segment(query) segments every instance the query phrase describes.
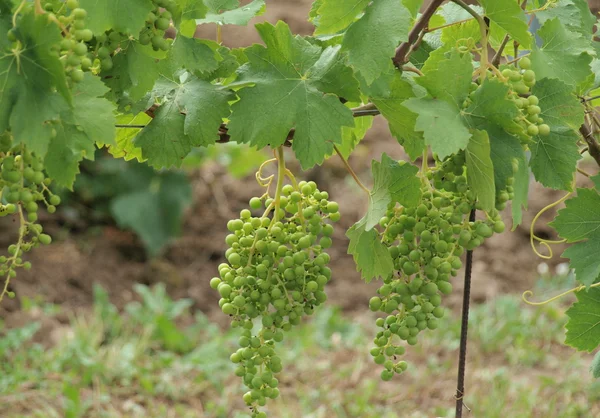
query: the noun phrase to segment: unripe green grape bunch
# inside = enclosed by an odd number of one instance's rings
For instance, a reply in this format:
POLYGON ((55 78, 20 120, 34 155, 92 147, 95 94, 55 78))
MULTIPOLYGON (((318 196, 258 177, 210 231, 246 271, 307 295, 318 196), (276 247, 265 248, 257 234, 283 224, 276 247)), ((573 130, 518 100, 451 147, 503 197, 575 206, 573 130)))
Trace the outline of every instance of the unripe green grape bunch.
POLYGON ((450 157, 423 175, 421 202, 415 207, 391 206, 379 223, 380 235, 394 261, 395 273, 385 279, 376 296, 370 299, 369 306, 372 311, 386 314, 376 320, 376 325, 380 328, 374 340, 374 346, 370 352, 376 363, 384 367, 380 377, 386 381, 391 380, 395 374, 402 374, 409 365, 398 358, 405 353, 406 345, 416 345, 421 331, 434 330, 445 313, 442 304, 443 297, 452 293, 452 278, 462 266, 461 257, 465 250, 473 250, 494 234, 504 232, 505 226, 497 210, 488 213, 485 220, 470 221, 469 217, 472 210, 478 207, 474 194, 469 189, 465 175, 465 153, 450 157))
POLYGON ((266 196, 252 198, 249 203, 250 209, 241 210, 240 218, 228 222, 227 227, 230 233, 225 240, 229 247, 225 254, 228 262, 219 265, 219 276, 212 279, 209 285, 221 295, 219 305, 223 312, 232 318, 232 327, 241 329, 239 349, 231 355, 231 361, 238 366, 234 373, 242 378, 249 391, 242 397, 251 410, 253 417, 267 417, 258 407, 264 406, 269 398, 274 399, 279 395, 277 375, 282 369, 282 361, 275 351, 276 343, 283 341, 284 333, 300 323, 304 316, 309 315, 327 299, 324 289, 331 276, 331 271, 327 266, 331 259, 325 250, 332 245, 333 223, 340 219, 338 203, 330 201, 327 192, 318 190, 315 182, 301 182, 296 186, 284 185, 274 199, 266 196), (253 216, 252 211, 265 211, 262 216, 253 216))
POLYGON ((27 151, 23 145, 11 149, 7 142, 1 142, 0 147, 0 217, 9 216, 16 216, 19 220, 18 241, 8 246, 7 255, 0 255, 0 276, 5 278, 4 290, 0 294, 0 300, 6 294, 13 296, 11 292, 7 292, 9 280, 17 276, 17 268, 31 269, 31 264, 23 259, 24 254, 40 244, 46 245, 51 243, 51 237, 43 232, 43 228, 38 222, 38 209, 44 205, 49 213, 55 213, 57 204, 60 204, 60 198, 48 189, 52 181, 44 175, 43 161, 32 153, 27 151))
POLYGON ((515 121, 522 127, 524 132, 521 136, 521 140, 527 143, 530 137, 539 135, 546 136, 550 134, 550 127, 544 121, 540 114, 539 100, 537 96, 530 94, 531 88, 535 85, 536 79, 535 73, 531 68, 531 60, 527 57, 522 57, 518 63, 518 67, 514 66, 507 66, 502 69, 502 75, 511 88, 510 97, 519 109, 520 113, 515 121))
POLYGON ((54 53, 57 53, 65 69, 65 72, 71 81, 75 83, 81 82, 84 77, 84 73, 91 70, 93 63, 93 56, 89 51, 89 43, 93 38, 93 32, 86 26, 87 11, 79 6, 79 0, 68 0, 60 5, 49 2, 44 5, 44 10, 48 13, 49 19, 58 22, 61 27, 63 35, 63 40, 58 44, 52 46, 54 53))

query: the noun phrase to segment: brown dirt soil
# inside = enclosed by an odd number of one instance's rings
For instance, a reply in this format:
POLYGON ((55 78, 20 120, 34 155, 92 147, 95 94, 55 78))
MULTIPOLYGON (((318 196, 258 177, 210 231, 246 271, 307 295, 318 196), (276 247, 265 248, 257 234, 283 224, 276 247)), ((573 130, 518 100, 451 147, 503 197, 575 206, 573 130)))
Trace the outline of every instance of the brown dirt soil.
MULTIPOLYGON (((234 180, 219 166, 208 164, 193 174, 194 203, 186 218, 183 236, 172 243, 161 258, 145 261, 141 247, 133 234, 104 226, 100 234, 82 233, 68 235, 48 217, 45 226, 58 238, 51 246, 34 250, 30 256, 34 268, 30 271, 21 271, 10 287, 21 297, 42 295, 46 301, 62 305, 65 309, 90 307, 92 299, 92 287, 96 282, 107 289, 118 307, 135 298, 131 286, 136 283, 150 284, 164 282, 174 298, 188 297, 194 300, 194 307, 210 314, 216 310, 217 294, 209 288, 209 281, 216 273, 218 264, 222 262, 225 249, 226 222, 248 204, 248 199, 258 193, 259 188, 252 176, 244 180, 234 180)), ((531 287, 537 276, 536 270, 540 260, 529 248, 529 225, 533 216, 543 207, 561 196, 562 192, 549 191, 533 184, 529 211, 525 213, 523 226, 489 240, 475 253, 473 299, 480 302, 504 292, 521 292, 531 287)), ((343 217, 337 228, 331 254, 333 279, 329 286, 330 302, 349 310, 366 308, 368 299, 376 292, 376 284, 365 284, 356 272, 352 257, 346 254, 347 242, 344 231, 364 214, 367 199, 347 175, 339 160, 333 157, 322 166, 306 172, 303 177, 317 181, 321 189, 329 191, 332 198, 340 203, 343 217)), ((362 178, 370 179, 370 161, 386 152, 393 158, 404 158, 401 148, 391 136, 384 120, 377 116, 373 127, 349 161, 362 178)), ((289 23, 293 31, 306 34, 312 32, 312 26, 304 20, 310 5, 306 0, 279 0, 268 2, 267 14, 255 20, 275 22, 278 18, 289 23)), ((247 45, 259 40, 252 26, 244 28, 226 27, 223 32, 224 40, 231 46, 247 45)), ((19 298, 4 301, 0 307, 0 318, 7 320, 7 325, 19 323, 19 298), (12 322, 11 315, 17 315, 12 322)), ((15 228, 8 219, 0 225, 0 245, 4 246, 11 242, 15 228)), ((553 232, 546 224, 552 217, 552 212, 541 218, 536 229, 538 236, 551 237, 553 232)), ((209 37, 214 35, 214 28, 207 26, 202 35, 209 37)), ((458 304, 460 292, 455 291, 450 304, 458 304)), ((210 315, 221 321, 225 320, 224 315, 210 315)), ((554 258, 552 265, 565 260, 554 258)), ((462 288, 457 277, 457 289, 462 288)), ((299 168, 290 163, 297 173, 299 168)))

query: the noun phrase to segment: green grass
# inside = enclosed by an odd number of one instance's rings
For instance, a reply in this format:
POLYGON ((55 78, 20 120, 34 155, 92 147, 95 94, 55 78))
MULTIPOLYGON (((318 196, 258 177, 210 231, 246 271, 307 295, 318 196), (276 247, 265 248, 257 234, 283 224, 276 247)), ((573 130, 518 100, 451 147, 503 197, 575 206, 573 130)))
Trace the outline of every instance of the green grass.
MULTIPOLYGON (((92 312, 76 314, 60 335, 58 344, 48 347, 30 342, 40 325, 35 321, 22 328, 5 330, 0 338, 0 404, 3 408, 2 417, 175 417, 240 418, 248 415, 241 399, 244 390, 228 359, 237 339, 236 332, 222 330, 201 314, 190 315, 188 300, 172 301, 161 286, 150 289, 141 285, 136 287, 142 302, 129 303, 123 313, 118 312, 102 289, 96 288, 92 312)), ((372 315, 345 315, 335 307, 319 309, 312 320, 290 332, 280 350, 284 364, 280 387, 282 396, 269 405, 270 416, 280 418, 335 418, 453 417, 456 364, 460 327, 458 315, 444 320, 440 327, 408 350, 409 371, 390 382, 379 381, 380 368, 372 363, 368 353, 374 328, 372 315)), ((472 310, 469 341, 466 405, 472 410, 471 417, 583 417, 600 416, 600 385, 593 381, 588 371, 590 358, 563 346, 565 317, 561 306, 527 307, 517 296, 504 296, 472 310)), ((39 309, 47 316, 55 315, 60 309, 37 300, 26 300, 26 309, 39 309)))

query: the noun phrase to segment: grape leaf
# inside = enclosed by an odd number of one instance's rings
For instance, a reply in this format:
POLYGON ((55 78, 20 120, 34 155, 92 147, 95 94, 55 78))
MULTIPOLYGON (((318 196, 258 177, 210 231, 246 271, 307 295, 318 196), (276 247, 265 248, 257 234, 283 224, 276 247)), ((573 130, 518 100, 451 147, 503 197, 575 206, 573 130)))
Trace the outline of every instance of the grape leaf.
POLYGON ((221 25, 227 25, 225 24, 246 26, 252 18, 261 15, 265 12, 265 0, 253 0, 253 1, 241 7, 230 9, 228 3, 217 7, 220 9, 227 9, 221 13, 215 13, 214 6, 210 8, 214 10, 208 12, 204 18, 195 20, 197 24, 215 23, 221 25))
POLYGON ((362 13, 369 3, 369 0, 323 0, 320 7, 317 10, 318 18, 316 24, 315 35, 329 34, 333 34, 345 29, 354 22, 357 16, 362 13))
POLYGON ((479 2, 483 7, 485 11, 485 16, 509 33, 513 39, 517 41, 526 49, 530 48, 532 37, 528 30, 527 20, 523 11, 516 0, 480 0, 479 2))
POLYGON ((371 128, 374 118, 371 116, 364 116, 355 119, 355 127, 342 127, 342 143, 338 147, 343 157, 347 159, 354 150, 358 144, 364 137, 369 129, 371 128))
POLYGON ((218 13, 222 11, 232 10, 239 6, 239 0, 204 0, 204 3, 208 9, 212 13, 218 13))
POLYGON ((219 65, 220 56, 217 51, 219 45, 215 42, 207 40, 201 40, 180 35, 175 40, 169 52, 169 59, 162 62, 171 67, 170 74, 174 74, 176 70, 183 68, 191 72, 209 73, 216 70, 219 65))
POLYGON ((424 0, 402 0, 402 1, 404 5, 410 12, 412 17, 415 18, 417 15, 422 5, 424 0))
POLYGON ((384 279, 393 274, 394 268, 393 260, 387 248, 381 242, 377 232, 374 228, 366 232, 365 227, 366 220, 363 218, 351 227, 346 234, 350 241, 348 248, 348 254, 352 255, 357 267, 357 271, 361 272, 362 278, 368 283, 374 279, 379 277, 384 279))
POLYGON ((472 78, 473 67, 472 62, 472 56, 469 54, 461 54, 454 50, 447 59, 439 61, 435 68, 429 67, 424 68, 424 75, 420 77, 416 77, 415 81, 426 89, 431 97, 449 102, 455 104, 458 108, 462 107, 464 101, 469 94, 472 78))
POLYGON ((61 116, 63 120, 76 126, 88 136, 91 141, 107 144, 115 144, 114 139, 116 135, 115 120, 114 114, 115 110, 115 105, 103 97, 108 92, 108 88, 104 85, 98 77, 94 77, 89 73, 85 75, 83 81, 75 85, 73 89, 73 107, 69 109, 69 112, 63 112, 61 116))
POLYGON ((600 378, 600 351, 595 354, 592 363, 590 367, 590 371, 591 371, 594 378, 600 378))
POLYGON ((579 137, 572 129, 568 128, 559 127, 557 128, 551 128, 551 133, 547 136, 537 136, 532 139, 536 142, 530 146, 531 156, 530 165, 537 181, 547 187, 563 190, 572 190, 572 185, 573 175, 576 170, 577 161, 581 158, 577 144, 579 137))
POLYGON ((598 174, 589 178, 593 181, 593 182, 597 191, 600 191, 600 174, 598 174))
POLYGON ((541 48, 534 46, 531 55, 532 68, 535 72, 538 79, 549 78, 557 78, 572 87, 577 87, 592 75, 590 64, 592 60, 593 49, 589 40, 585 38, 579 33, 568 31, 558 19, 555 18, 547 21, 536 33, 543 41, 541 48))
POLYGON ((204 146, 215 143, 218 138, 218 130, 223 120, 229 113, 229 106, 228 101, 233 99, 232 93, 193 76, 188 73, 184 73, 177 79, 160 78, 153 92, 153 96, 162 99, 162 103, 157 112, 155 117, 140 133, 134 142, 135 146, 141 148, 143 156, 152 167, 161 167, 180 166, 183 158, 190 152, 193 147, 204 146))
POLYGON ((56 134, 52 139, 44 159, 44 168, 48 175, 56 182, 61 185, 71 188, 76 176, 79 172, 79 163, 83 158, 82 152, 75 152, 73 143, 82 142, 82 134, 71 125, 66 125, 58 124, 55 128, 56 134))
POLYGON ((72 188, 76 175, 79 171, 78 165, 83 158, 94 159, 96 142, 113 144, 116 132, 114 115, 115 105, 102 97, 108 90, 98 78, 90 74, 86 74, 85 78, 73 88, 73 107, 68 106, 64 101, 56 103, 60 116, 52 125, 56 132, 56 136, 51 141, 45 156, 45 167, 47 172, 57 183, 70 189, 72 188))
POLYGON ((588 4, 585 0, 559 0, 548 5, 544 9, 536 13, 537 20, 543 25, 547 21, 551 19, 556 18, 570 30, 580 32, 583 36, 588 36, 592 31, 595 21, 594 15, 590 12, 588 4))
POLYGON ((192 198, 191 186, 185 174, 176 172, 167 172, 152 176, 152 183, 148 184, 146 188, 138 189, 129 193, 121 195, 111 202, 111 212, 119 226, 132 229, 141 239, 146 249, 151 256, 157 255, 161 248, 173 238, 181 233, 181 224, 184 209, 191 204, 192 198))
POLYGON ((577 196, 566 201, 566 207, 558 211, 558 215, 549 225, 555 229, 561 238, 565 239, 569 242, 574 242, 600 234, 600 203, 600 195, 593 189, 578 188, 577 191, 577 196))
POLYGON ((128 33, 137 35, 145 26, 146 17, 155 7, 150 0, 128 0, 125 2, 118 0, 80 0, 80 7, 87 11, 86 25, 94 34, 98 35, 110 29, 120 32, 128 33))
POLYGON ((401 164, 393 160, 384 152, 381 161, 382 162, 372 161, 372 170, 374 181, 374 185, 369 197, 369 205, 367 213, 365 217, 365 230, 368 231, 372 229, 386 213, 389 204, 398 202, 404 206, 409 208, 417 206, 421 197, 420 185, 420 181, 417 176, 418 168, 410 163, 401 164))
POLYGON ((519 114, 519 110, 512 100, 508 100, 509 87, 497 80, 487 80, 473 93, 472 103, 464 112, 466 122, 471 128, 480 129, 484 129, 490 123, 501 127, 508 132, 513 133, 517 133, 523 130, 514 120, 519 114))
POLYGON ((134 101, 140 100, 147 92, 151 90, 160 74, 160 67, 157 63, 157 59, 152 56, 152 48, 149 46, 143 46, 133 39, 121 44, 121 50, 113 58, 113 68, 109 71, 102 73, 105 82, 111 89, 114 95, 119 98, 124 96, 134 101))
POLYGON ((564 251, 562 257, 570 258, 570 265, 575 271, 575 277, 582 285, 589 286, 597 282, 600 275, 600 236, 594 236, 588 240, 579 242, 571 246, 564 251))
POLYGON ((490 141, 486 131, 474 130, 471 138, 466 149, 466 154, 467 178, 468 184, 475 194, 484 211, 491 211, 495 206, 495 194, 494 169, 490 154, 490 141))
POLYGON ((21 51, 17 54, 11 50, 0 55, 0 132, 11 129, 16 143, 24 143, 43 156, 51 139, 52 128, 45 122, 58 117, 57 105, 71 103, 71 93, 67 86, 64 68, 58 57, 50 53, 52 45, 59 43, 62 38, 58 25, 48 23, 46 17, 34 15, 32 7, 28 12, 22 15, 19 22, 19 29, 15 34, 21 45, 21 51), (55 87, 62 96, 53 94, 55 87))
POLYGON ((538 97, 540 106, 542 110, 540 117, 544 118, 544 123, 552 127, 569 127, 577 131, 583 123, 585 108, 573 93, 572 87, 557 79, 544 78, 538 81, 532 89, 532 93, 538 97))
POLYGON ((323 51, 321 57, 314 65, 310 72, 315 81, 314 86, 322 92, 335 94, 343 98, 347 101, 360 102, 359 82, 354 76, 352 69, 346 66, 344 62, 345 58, 342 53, 340 45, 328 47, 323 51))
POLYGON ((402 74, 398 70, 393 70, 393 74, 391 80, 385 84, 383 88, 377 91, 370 97, 383 116, 388 122, 391 133, 395 136, 413 161, 421 155, 425 147, 422 133, 415 131, 415 127, 417 115, 406 108, 403 103, 409 98, 414 97, 413 89, 409 82, 402 78, 402 74))
POLYGON ((370 3, 362 17, 348 28, 344 37, 342 45, 344 49, 348 54, 348 63, 365 78, 368 84, 372 83, 382 72, 387 66, 394 55, 397 47, 400 43, 408 39, 408 32, 411 21, 411 14, 401 2, 396 0, 380 0, 370 3))
MULTIPOLYGON (((327 93, 318 88, 325 88, 320 76, 324 75, 322 70, 324 61, 330 59, 330 55, 324 55, 321 47, 311 44, 300 37, 293 37, 287 25, 283 22, 278 22, 276 26, 266 23, 255 25, 267 47, 255 45, 244 50, 250 61, 238 70, 238 80, 230 86, 245 87, 237 91, 240 101, 233 104, 229 125, 229 133, 233 140, 242 143, 249 143, 260 148, 267 146, 276 147, 283 144, 292 128, 295 128, 293 149, 303 168, 309 168, 322 162, 325 156, 333 153, 333 144, 341 144, 341 130, 343 126, 355 126, 351 110, 343 105, 335 95, 331 83, 327 83, 327 93)), ((334 73, 326 72, 327 78, 335 77, 334 73)), ((335 87, 346 84, 339 82, 335 87)))
MULTIPOLYGON (((133 140, 141 131, 141 129, 131 128, 119 128, 117 131, 115 141, 115 145, 108 145, 109 153, 116 158, 122 158, 126 161, 135 159, 139 162, 143 162, 142 154, 142 150, 134 145, 133 140)), ((153 119, 145 113, 142 112, 136 115, 127 114, 118 116, 116 122, 120 125, 146 125, 153 119)))
POLYGON ((425 144, 430 145, 433 152, 437 154, 442 159, 449 155, 453 154, 466 147, 472 135, 464 123, 459 110, 456 106, 441 100, 429 98, 413 98, 404 102, 404 106, 418 115, 415 127, 417 131, 422 131, 424 135, 425 144))
POLYGON ((577 301, 565 312, 569 319, 566 325, 567 330, 565 343, 581 351, 586 351, 590 352, 600 345, 600 289, 594 288, 577 292, 577 301))

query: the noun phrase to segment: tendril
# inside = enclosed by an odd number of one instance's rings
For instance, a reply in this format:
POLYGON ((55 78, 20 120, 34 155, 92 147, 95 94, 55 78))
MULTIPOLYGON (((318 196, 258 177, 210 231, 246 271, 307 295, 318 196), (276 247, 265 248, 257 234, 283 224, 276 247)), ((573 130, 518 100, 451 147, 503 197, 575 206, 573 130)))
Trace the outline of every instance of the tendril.
POLYGON ((549 240, 541 238, 535 235, 534 231, 536 223, 542 214, 548 210, 560 204, 569 198, 574 192, 569 192, 564 196, 560 199, 548 205, 539 211, 534 218, 531 223, 530 230, 530 244, 533 250, 536 255, 543 259, 551 259, 553 256, 553 251, 550 244, 558 244, 566 242, 566 239, 558 240, 549 240), (539 252, 536 246, 534 241, 538 241, 541 245, 547 249, 549 253, 548 255, 544 255, 539 252))
MULTIPOLYGON (((576 287, 559 294, 546 300, 539 302, 533 302, 528 298, 534 295, 533 291, 529 290, 525 291, 522 295, 522 300, 526 303, 533 306, 541 306, 552 302, 572 293, 576 293, 586 288, 585 284, 576 287)), ((588 287, 591 288, 600 287, 600 283, 596 283, 588 287)))

